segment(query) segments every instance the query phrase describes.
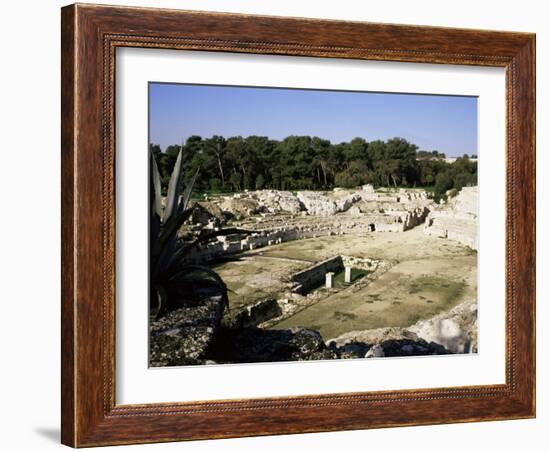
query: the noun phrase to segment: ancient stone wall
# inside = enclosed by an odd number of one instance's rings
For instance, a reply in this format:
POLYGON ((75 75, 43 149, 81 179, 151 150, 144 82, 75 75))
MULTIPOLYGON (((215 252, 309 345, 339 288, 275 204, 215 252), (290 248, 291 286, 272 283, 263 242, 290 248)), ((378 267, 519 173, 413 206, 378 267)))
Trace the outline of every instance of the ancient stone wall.
POLYGON ((298 198, 290 191, 266 190, 258 190, 260 191, 251 192, 250 196, 258 201, 259 206, 263 212, 276 213, 281 212, 287 212, 293 214, 299 213, 302 209, 302 206, 298 198))
POLYGON ((361 269, 371 271, 373 271, 377 269, 381 262, 381 261, 375 259, 367 258, 362 258, 354 256, 349 256, 343 255, 341 256, 344 266, 349 267, 361 269))
POLYGON ((281 309, 275 298, 267 298, 266 299, 260 300, 237 311, 230 311, 226 313, 223 321, 223 325, 230 328, 247 328, 254 327, 273 318, 280 316, 282 314, 281 309))
POLYGON ((300 202, 303 206, 308 215, 320 216, 324 217, 334 215, 337 211, 336 203, 320 192, 312 192, 305 191, 296 193, 300 202))
POLYGON ((344 267, 343 261, 341 256, 336 256, 320 262, 310 267, 300 271, 292 275, 291 279, 295 284, 292 290, 297 293, 304 294, 317 287, 325 281, 325 276, 327 272, 332 272, 336 273, 342 271, 344 267))
POLYGON ((248 235, 235 234, 230 236, 221 236, 215 241, 209 243, 194 251, 196 261, 210 261, 225 255, 237 253, 274 245, 289 241, 328 236, 350 234, 361 234, 380 232, 400 232, 405 231, 423 222, 429 209, 425 208, 408 211, 396 211, 385 213, 368 213, 356 215, 340 214, 329 217, 317 217, 314 222, 308 217, 294 217, 290 216, 270 218, 252 225, 247 225, 242 228, 254 231, 248 235))
POLYGON ((216 208, 229 215, 246 217, 255 215, 288 213, 322 217, 329 216, 342 212, 346 212, 357 203, 363 201, 371 204, 373 210, 379 211, 382 203, 383 210, 407 210, 431 203, 429 196, 425 190, 417 189, 409 189, 389 190, 385 189, 375 190, 372 186, 368 185, 357 191, 351 190, 335 189, 331 192, 313 191, 300 191, 295 194, 289 191, 265 190, 237 193, 231 196, 224 196, 210 200, 209 203, 216 204, 216 208))
POLYGON ((456 241, 468 246, 473 249, 478 250, 478 186, 474 187, 464 187, 455 197, 450 199, 447 203, 440 206, 431 211, 427 217, 424 231, 427 234, 456 241))
POLYGON ((206 222, 208 227, 218 227, 220 218, 224 215, 244 218, 254 216, 233 224, 253 232, 251 234, 222 237, 194 251, 194 261, 211 261, 228 254, 232 254, 278 244, 288 241, 344 234, 361 234, 379 232, 402 232, 423 223, 433 205, 432 201, 424 190, 375 191, 371 186, 364 186, 361 191, 337 190, 330 192, 316 192, 306 191, 295 194, 289 191, 263 190, 236 194, 232 196, 201 203, 201 215, 195 216, 203 226, 206 222), (209 214, 215 214, 215 221, 204 214, 207 206, 209 214))

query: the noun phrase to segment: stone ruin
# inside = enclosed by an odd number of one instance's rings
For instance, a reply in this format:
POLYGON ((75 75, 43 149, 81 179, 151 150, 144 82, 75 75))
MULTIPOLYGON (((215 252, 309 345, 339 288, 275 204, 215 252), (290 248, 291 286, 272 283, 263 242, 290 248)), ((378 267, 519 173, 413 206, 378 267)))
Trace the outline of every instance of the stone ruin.
POLYGON ((478 250, 478 225, 477 221, 478 217, 478 186, 473 187, 464 187, 455 197, 450 199, 447 203, 433 208, 427 216, 424 230, 426 234, 455 241, 468 246, 474 250, 478 250))
MULTIPOLYGON (((411 346, 418 347, 427 347, 437 351, 438 347, 442 348, 446 353, 478 353, 478 339, 477 304, 476 300, 468 299, 457 305, 449 311, 440 313, 431 318, 422 320, 408 327, 389 327, 358 331, 350 331, 332 339, 327 340, 327 345, 331 348, 337 348, 341 350, 351 350, 359 344, 371 344, 370 352, 363 356, 367 358, 372 357, 397 356, 394 346, 399 345, 404 341, 414 341, 407 344, 407 348, 411 346)), ((399 356, 425 354, 411 349, 409 354, 405 348, 399 356)))
POLYGON ((225 316, 224 321, 227 326, 255 326, 263 328, 268 328, 317 303, 328 296, 330 292, 343 290, 335 285, 335 275, 343 271, 349 274, 349 281, 345 281, 348 289, 357 291, 374 281, 394 265, 390 262, 375 259, 344 255, 337 255, 327 259, 317 262, 306 268, 291 274, 277 297, 271 296, 261 299, 251 304, 232 311, 225 316), (351 281, 351 271, 356 269, 369 271, 355 281, 351 281), (323 287, 328 290, 319 290, 323 287))
POLYGON ((345 271, 345 278, 347 283, 351 283, 351 272, 352 268, 367 270, 371 272, 375 271, 382 263, 378 260, 367 258, 361 258, 350 256, 338 255, 313 264, 309 267, 299 271, 291 275, 292 286, 290 291, 303 295, 315 288, 326 282, 326 288, 333 288, 334 282, 333 276, 338 273, 345 271), (333 275, 330 278, 326 275, 333 275), (331 282, 329 286, 329 278, 331 282))
POLYGON ((343 270, 344 264, 341 256, 335 256, 315 264, 292 275, 291 278, 293 285, 291 290, 296 293, 305 294, 314 288, 318 287, 325 280, 327 284, 327 288, 332 288, 333 282, 333 278, 326 278, 328 274, 333 275, 343 270), (330 287, 328 287, 329 279, 330 279, 330 287))
MULTIPOLYGON (((328 274, 329 286, 334 286, 334 274, 345 270, 346 283, 352 281, 351 268, 368 269, 367 274, 350 285, 350 290, 358 290, 378 278, 391 267, 394 263, 350 256, 336 256, 317 263, 290 276, 282 297, 269 297, 228 313, 224 318, 222 300, 213 300, 204 306, 183 308, 162 320, 151 323, 151 365, 158 366, 223 362, 249 362, 303 359, 330 359, 477 352, 477 316, 475 300, 460 305, 431 319, 420 321, 406 329, 396 327, 350 332, 325 342, 318 332, 301 328, 286 330, 270 330, 270 326, 316 303, 333 290, 313 290, 326 284, 328 274), (236 346, 212 357, 212 342, 218 334, 228 334, 229 338, 216 338, 217 342, 236 346), (221 328, 222 321, 231 328, 221 328)), ((245 228, 253 233, 221 236, 194 250, 196 262, 211 261, 229 254, 236 254, 293 240, 345 234, 364 234, 388 231, 398 233, 425 223, 424 233, 457 241, 477 250, 477 226, 478 194, 477 187, 466 187, 456 196, 443 205, 436 205, 426 191, 418 189, 376 190, 369 184, 358 190, 336 189, 330 192, 258 190, 198 202, 187 226, 193 231, 223 227, 230 218, 233 226, 245 228)))
POLYGON ((420 189, 376 190, 369 184, 358 190, 335 189, 331 192, 299 191, 295 194, 289 191, 269 190, 250 191, 199 202, 197 211, 189 221, 192 230, 220 227, 231 218, 234 225, 253 232, 251 234, 226 236, 210 242, 196 252, 195 260, 209 261, 222 256, 273 245, 288 241, 326 236, 356 233, 385 232, 402 232, 417 226, 423 222, 435 204, 426 191, 420 189))

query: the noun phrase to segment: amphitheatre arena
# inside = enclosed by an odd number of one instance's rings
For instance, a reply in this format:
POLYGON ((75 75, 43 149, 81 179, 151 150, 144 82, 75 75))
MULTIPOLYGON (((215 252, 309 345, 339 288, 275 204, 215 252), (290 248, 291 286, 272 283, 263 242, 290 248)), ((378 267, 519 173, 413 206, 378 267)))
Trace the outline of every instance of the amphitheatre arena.
MULTIPOLYGON (((205 362, 243 362, 306 359, 321 359, 477 352, 477 187, 466 187, 445 202, 435 203, 429 193, 421 189, 375 189, 367 185, 355 190, 338 189, 328 192, 296 192, 269 190, 252 191, 198 201, 192 217, 185 229, 190 235, 195 231, 229 226, 244 231, 214 239, 194 251, 193 262, 207 265, 219 274, 229 289, 229 309, 224 312, 220 324, 222 339, 218 339, 217 352, 205 362), (289 344, 298 346, 298 352, 286 353, 289 344)), ((208 345, 208 340, 200 335, 191 345, 199 350, 208 345)))

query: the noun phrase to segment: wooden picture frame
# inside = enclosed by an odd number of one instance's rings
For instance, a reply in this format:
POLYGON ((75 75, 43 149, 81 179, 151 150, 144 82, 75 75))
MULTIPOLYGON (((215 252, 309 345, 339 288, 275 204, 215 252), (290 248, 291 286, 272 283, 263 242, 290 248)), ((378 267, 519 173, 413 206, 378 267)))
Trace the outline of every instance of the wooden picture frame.
POLYGON ((535 417, 535 34, 243 15, 75 4, 62 9, 62 442, 77 447, 357 429, 398 426, 526 418, 535 417), (336 394, 309 396, 116 406, 115 401, 115 133, 115 51, 119 46, 338 58, 503 67, 506 71, 506 383, 501 385, 336 394))

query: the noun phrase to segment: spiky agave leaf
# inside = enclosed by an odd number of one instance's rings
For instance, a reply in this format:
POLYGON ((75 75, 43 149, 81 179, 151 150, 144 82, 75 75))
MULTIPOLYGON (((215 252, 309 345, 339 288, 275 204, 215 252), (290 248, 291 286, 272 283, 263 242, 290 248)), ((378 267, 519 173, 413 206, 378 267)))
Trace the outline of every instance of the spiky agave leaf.
POLYGON ((160 175, 154 154, 150 152, 151 165, 152 185, 152 195, 154 195, 154 200, 153 204, 154 212, 159 216, 157 217, 162 218, 163 214, 161 187, 160 175))
POLYGON ((217 236, 249 232, 234 228, 230 229, 203 233, 191 244, 184 245, 178 244, 177 239, 178 230, 192 214, 194 207, 189 207, 192 192, 199 170, 193 175, 182 195, 181 189, 183 174, 182 150, 180 150, 170 178, 165 208, 162 209, 160 193, 160 178, 155 161, 151 165, 151 223, 150 262, 151 294, 150 298, 151 308, 157 310, 157 318, 186 301, 191 301, 204 296, 203 289, 208 288, 213 289, 222 296, 223 301, 228 310, 228 289, 223 280, 216 272, 207 267, 189 263, 188 254, 192 248, 217 236))
POLYGON ((157 238, 151 249, 151 257, 153 261, 158 261, 161 259, 162 255, 168 253, 169 248, 175 251, 175 246, 177 238, 177 233, 180 228, 191 215, 193 210, 194 209, 188 209, 176 215, 172 216, 167 223, 163 225, 157 238))
POLYGON ((188 208, 190 198, 199 170, 197 170, 187 185, 185 189, 175 213, 171 215, 163 226, 157 245, 154 249, 152 254, 157 258, 158 266, 157 271, 162 271, 166 269, 175 256, 176 249, 177 231, 190 216, 193 212, 193 208, 188 208))
POLYGON ((182 148, 178 154, 170 179, 167 193, 166 202, 162 218, 163 223, 166 223, 172 214, 172 213, 176 211, 179 202, 180 190, 183 173, 182 148))
MULTIPOLYGON (((151 164, 149 194, 150 211, 149 214, 150 219, 149 222, 149 240, 150 252, 152 249, 153 245, 158 239, 160 233, 161 223, 161 213, 157 213, 157 201, 161 202, 160 195, 157 195, 155 184, 155 173, 156 165, 153 167, 155 161, 154 156, 151 151, 150 156, 151 164)), ((157 176, 158 174, 158 168, 157 170, 157 176)))
POLYGON ((193 176, 189 182, 188 182, 186 187, 183 193, 182 198, 180 204, 180 209, 181 211, 185 211, 188 207, 188 206, 191 196, 200 168, 198 168, 193 176))
MULTIPOLYGON (((168 297, 165 288, 162 286, 156 286, 154 289, 154 294, 156 294, 157 305, 156 310, 154 317, 157 319, 168 310, 168 297)), ((156 299, 153 296, 152 299, 156 299)), ((150 313, 151 315, 151 310, 150 313)))
POLYGON ((218 295, 222 297, 222 301, 225 307, 229 310, 228 301, 228 289, 221 277, 214 271, 203 265, 189 265, 181 266, 176 274, 166 280, 158 281, 155 287, 156 292, 152 298, 152 302, 158 303, 155 307, 151 305, 151 313, 157 313, 156 319, 168 312, 169 310, 180 307, 188 303, 193 303, 205 296, 204 290, 213 290, 218 295))
POLYGON ((205 266, 194 264, 189 264, 180 267, 178 271, 170 277, 168 285, 175 285, 173 286, 184 285, 188 281, 192 282, 196 285, 198 283, 208 283, 207 285, 218 290, 226 306, 228 307, 228 297, 227 295, 228 289, 222 278, 213 270, 205 266))
POLYGON ((182 266, 177 273, 173 274, 169 279, 172 281, 176 281, 193 274, 196 273, 204 273, 210 277, 220 285, 218 286, 226 291, 227 288, 222 278, 213 270, 208 267, 202 265, 194 264, 187 264, 189 265, 182 266))

